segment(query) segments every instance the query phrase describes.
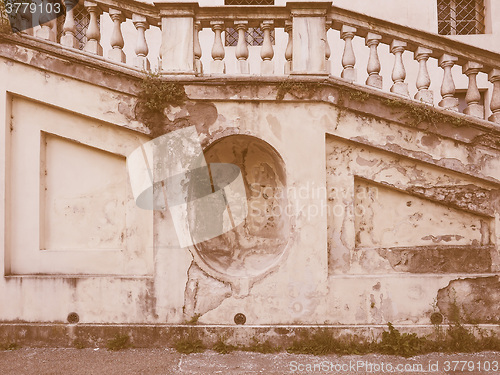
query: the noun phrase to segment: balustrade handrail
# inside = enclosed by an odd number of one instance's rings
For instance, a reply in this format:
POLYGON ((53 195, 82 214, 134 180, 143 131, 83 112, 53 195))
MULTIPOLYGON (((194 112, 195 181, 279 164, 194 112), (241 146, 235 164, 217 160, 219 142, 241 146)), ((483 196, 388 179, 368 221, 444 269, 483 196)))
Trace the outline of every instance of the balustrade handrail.
MULTIPOLYGON (((122 11, 125 18, 131 19, 133 14, 139 14, 146 17, 148 23, 152 25, 158 25, 161 19, 158 7, 153 4, 144 3, 131 0, 89 0, 97 4, 102 11, 109 11, 110 8, 115 9, 122 11)), ((82 0, 79 1, 83 2, 82 0)))
MULTIPOLYGON (((339 53, 330 49, 327 32, 332 29, 340 31, 340 37, 344 42, 344 49, 341 56, 342 70, 341 77, 352 82, 357 82, 356 52, 353 40, 356 36, 364 39, 369 51, 366 85, 382 90, 384 78, 381 74, 381 61, 378 54, 378 44, 389 45, 393 60, 391 93, 407 97, 411 96, 406 77, 404 51, 414 52, 414 59, 418 61, 418 73, 415 84, 417 90, 414 99, 430 104, 435 104, 427 62, 430 57, 436 58, 443 73, 440 91, 441 99, 438 106, 458 112, 459 106, 452 69, 456 65, 462 66, 462 74, 466 75, 469 81, 465 99, 467 106, 465 114, 483 118, 487 115, 477 83, 477 73, 486 73, 492 85, 489 120, 500 124, 500 54, 439 35, 401 25, 360 13, 334 6, 329 1, 315 2, 289 2, 284 6, 200 6, 195 2, 163 3, 146 4, 130 0, 87 0, 84 5, 90 15, 84 51, 103 56, 98 16, 107 11, 113 23, 110 41, 111 50, 107 51, 108 59, 121 63, 130 63, 137 69, 150 70, 149 46, 145 31, 151 26, 159 26, 162 32, 160 51, 158 55, 150 57, 158 61, 160 70, 165 74, 204 74, 202 59, 206 59, 200 41, 200 31, 209 27, 213 32, 213 41, 210 53, 210 74, 226 74, 226 52, 234 54, 237 74, 258 74, 262 75, 289 74, 329 75, 331 71, 331 56, 339 53), (261 28, 260 69, 250 68, 248 45, 245 36, 248 28, 261 28), (135 46, 135 56, 125 55, 122 23, 127 19, 131 19, 137 31, 135 46), (271 33, 274 28, 283 28, 288 35, 286 48, 277 49, 273 46, 271 33), (236 49, 226 51, 222 35, 230 27, 234 28, 238 37, 236 49), (283 54, 285 59, 283 70, 277 72, 274 58, 276 50, 283 54)), ((60 43, 66 47, 78 48, 73 11, 68 7, 60 43)), ((57 38, 49 24, 45 22, 37 33, 38 37, 55 42, 57 38)))
MULTIPOLYGON (((491 69, 500 67, 500 54, 490 51, 443 36, 412 28, 331 5, 328 10, 326 18, 332 21, 331 28, 340 31, 345 24, 357 28, 356 36, 365 37, 370 31, 382 36, 381 43, 390 44, 394 39, 407 41, 406 51, 414 51, 419 47, 431 48, 431 57, 438 58, 444 53, 450 54, 458 58, 457 65, 463 65, 470 61, 482 62, 483 68, 479 70, 486 73, 491 69)), ((200 6, 196 3, 161 3, 151 4, 139 2, 132 0, 90 0, 98 5, 102 11, 107 11, 111 8, 121 10, 125 18, 132 18, 133 13, 145 16, 147 21, 150 25, 159 25, 161 19, 160 10, 164 5, 191 7, 194 13, 195 20, 200 21, 202 28, 210 26, 210 21, 219 20, 230 26, 237 20, 249 20, 249 27, 256 25, 263 20, 274 20, 274 27, 284 27, 285 22, 292 19, 291 12, 296 3, 289 3, 285 6, 254 6, 250 5, 240 6, 200 6)), ((309 3, 314 9, 315 3, 309 3)))
POLYGON ((290 10, 286 7, 272 6, 225 6, 223 7, 200 7, 196 9, 195 17, 197 21, 201 22, 202 27, 210 27, 210 21, 216 20, 215 19, 224 21, 228 24, 225 26, 231 26, 236 21, 244 20, 249 22, 249 28, 264 20, 274 20, 274 27, 284 27, 286 21, 291 20, 290 10))
POLYGON ((457 65, 463 65, 470 61, 474 61, 481 62, 484 66, 481 71, 487 73, 492 69, 500 67, 500 54, 490 51, 440 35, 435 34, 377 18, 371 16, 334 6, 332 6, 328 13, 327 18, 333 21, 332 29, 341 30, 343 25, 349 25, 357 28, 356 35, 364 38, 370 32, 376 33, 382 36, 381 43, 390 45, 393 40, 401 40, 407 42, 406 50, 414 52, 419 47, 425 47, 432 50, 431 57, 438 58, 444 53, 458 57, 457 65))

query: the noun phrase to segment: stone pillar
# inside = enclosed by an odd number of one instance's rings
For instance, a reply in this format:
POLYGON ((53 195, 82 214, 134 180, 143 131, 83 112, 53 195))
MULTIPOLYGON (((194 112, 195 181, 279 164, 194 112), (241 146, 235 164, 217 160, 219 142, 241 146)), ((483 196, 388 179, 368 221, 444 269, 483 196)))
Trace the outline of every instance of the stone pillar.
POLYGON ((247 41, 245 37, 245 33, 248 27, 248 21, 244 20, 234 21, 234 26, 238 33, 238 39, 235 54, 236 52, 237 66, 237 72, 243 74, 249 74, 250 70, 249 69, 249 64, 247 60, 249 55, 249 49, 248 51, 247 41))
POLYGON ((109 15, 113 22, 113 30, 110 41, 112 48, 109 52, 108 59, 119 62, 124 63, 126 62, 126 57, 123 51, 124 42, 123 35, 121 29, 121 24, 125 19, 120 9, 109 8, 109 15))
POLYGON ((163 73, 183 74, 195 74, 194 63, 195 58, 194 53, 194 18, 197 7, 197 2, 174 3, 168 2, 155 2, 156 6, 160 9, 162 36, 162 41, 160 51, 162 58, 161 69, 163 73))
POLYGON ((484 106, 480 104, 481 99, 481 95, 477 85, 477 81, 476 79, 477 75, 483 67, 483 65, 472 61, 468 61, 462 68, 463 74, 467 75, 469 83, 465 99, 467 103, 467 108, 464 109, 464 113, 473 116, 480 118, 484 118, 484 106))
POLYGON ((91 53, 101 56, 103 55, 103 50, 100 41, 101 36, 99 23, 98 22, 99 16, 100 18, 101 10, 96 2, 89 1, 85 1, 84 5, 88 12, 90 16, 89 24, 86 31, 87 42, 85 44, 84 50, 91 53))
POLYGON ((491 98, 490 107, 492 114, 489 118, 489 122, 490 121, 500 124, 500 69, 493 69, 489 72, 488 77, 489 81, 493 84, 493 89, 491 94, 491 98))
POLYGON ((356 72, 355 65, 356 61, 355 54, 352 44, 352 40, 354 37, 357 29, 351 26, 347 25, 343 25, 341 29, 341 39, 345 40, 344 50, 342 58, 342 62, 343 70, 341 74, 342 78, 355 83, 357 74, 356 72))
POLYGON ((326 18, 327 12, 331 5, 331 2, 297 3, 288 1, 287 6, 290 10, 292 18, 292 69, 291 74, 328 75, 325 58, 326 54, 326 47, 325 43, 326 37, 326 18))
POLYGON ((439 59, 439 65, 443 70, 443 79, 441 87, 441 91, 442 99, 439 103, 439 106, 451 110, 458 111, 458 99, 454 97, 455 91, 455 86, 451 70, 458 58, 447 54, 443 54, 439 59))
POLYGON ((288 39, 287 46, 285 52, 285 58, 286 60, 284 68, 284 72, 287 76, 292 71, 292 67, 293 47, 293 42, 292 25, 292 21, 287 20, 286 22, 285 20, 285 31, 288 35, 288 39))
POLYGON ((74 14, 73 10, 76 0, 65 0, 64 2, 66 7, 66 11, 65 20, 63 27, 63 34, 60 39, 60 44, 68 47, 77 48, 79 47, 79 43, 76 37, 76 26, 74 18, 74 14))
POLYGON ((428 72, 427 62, 432 53, 432 50, 427 48, 422 47, 418 47, 414 53, 414 58, 419 64, 419 68, 417 77, 416 82, 417 92, 415 96, 415 99, 423 102, 429 104, 433 104, 433 92, 429 89, 431 82, 430 76, 428 72))
POLYGON ((137 31, 137 37, 136 41, 135 48, 136 57, 134 58, 133 65, 138 68, 146 70, 150 70, 150 63, 147 57, 149 52, 149 48, 145 36, 145 31, 149 26, 147 20, 145 16, 133 13, 132 16, 132 21, 137 31))
POLYGON ((211 74, 225 74, 226 70, 224 59, 225 55, 225 50, 224 45, 222 39, 222 32, 224 29, 224 21, 220 20, 217 20, 209 22, 214 32, 214 40, 212 48, 211 53, 213 60, 211 63, 211 74))
POLYGON ((379 57, 377 49, 380 42, 383 36, 375 33, 369 32, 365 38, 365 45, 370 48, 370 52, 369 59, 367 65, 367 69, 368 77, 366 81, 366 85, 374 87, 382 90, 383 84, 383 79, 380 74, 381 66, 379 57))
POLYGON ((406 78, 406 72, 403 61, 402 55, 405 50, 407 46, 407 42, 397 40, 393 40, 390 46, 390 51, 395 57, 392 75, 393 84, 390 91, 397 94, 405 96, 409 96, 408 87, 407 83, 404 82, 406 78))

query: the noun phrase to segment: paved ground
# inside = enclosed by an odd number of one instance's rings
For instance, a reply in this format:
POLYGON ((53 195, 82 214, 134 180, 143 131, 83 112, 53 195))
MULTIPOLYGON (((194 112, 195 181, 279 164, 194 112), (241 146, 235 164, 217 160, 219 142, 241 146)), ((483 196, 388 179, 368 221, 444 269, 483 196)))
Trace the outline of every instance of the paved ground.
POLYGON ((294 355, 286 353, 274 354, 264 354, 241 352, 235 352, 224 355, 209 351, 202 353, 186 355, 180 354, 172 349, 131 349, 115 352, 111 352, 105 349, 66 349, 44 348, 23 348, 13 351, 0 351, 0 374, 5 375, 29 374, 52 375, 66 374, 77 375, 104 374, 108 375, 149 374, 190 374, 194 375, 217 374, 231 375, 254 374, 279 375, 290 374, 314 374, 377 375, 390 373, 397 374, 475 374, 500 374, 500 352, 486 352, 475 354, 429 354, 408 359, 392 356, 373 355, 355 356, 328 356, 294 355))

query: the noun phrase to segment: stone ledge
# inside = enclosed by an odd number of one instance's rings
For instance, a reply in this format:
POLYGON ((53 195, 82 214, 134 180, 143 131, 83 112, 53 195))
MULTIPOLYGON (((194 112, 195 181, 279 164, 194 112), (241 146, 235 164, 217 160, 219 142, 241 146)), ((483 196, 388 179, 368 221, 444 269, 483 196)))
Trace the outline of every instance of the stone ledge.
MULTIPOLYGON (((221 100, 276 101, 278 86, 285 81, 319 84, 312 93, 298 98, 289 95, 282 101, 312 101, 333 104, 364 115, 368 115, 449 138, 466 144, 483 145, 489 148, 500 149, 500 126, 489 121, 421 103, 411 99, 347 81, 340 78, 309 75, 263 77, 259 76, 217 75, 194 76, 190 75, 163 75, 164 79, 187 85, 186 91, 191 100, 221 100), (456 122, 464 122, 459 128, 444 120, 437 124, 424 121, 418 124, 412 124, 404 116, 404 106, 430 111, 456 122), (396 109, 393 104, 399 104, 396 109)), ((0 34, 0 57, 30 65, 43 70, 135 96, 139 89, 139 85, 144 73, 137 69, 126 65, 110 61, 102 57, 58 45, 60 44, 40 40, 35 37, 0 34)))
MULTIPOLYGON (((118 335, 128 335, 133 346, 141 348, 173 347, 179 339, 191 336, 202 340, 205 345, 210 346, 214 344, 222 337, 231 345, 248 345, 254 338, 259 342, 268 341, 274 345, 286 347, 292 344, 294 340, 304 335, 326 330, 335 337, 347 335, 357 336, 365 339, 380 338, 382 333, 387 330, 387 325, 261 325, 257 326, 205 325, 158 325, 126 324, 75 324, 49 323, 0 323, 0 343, 16 343, 22 346, 39 347, 74 347, 75 341, 88 347, 105 347, 107 341, 114 338, 118 335)), ((400 332, 413 333, 423 336, 429 336, 435 333, 437 326, 429 325, 394 325, 400 332)), ((481 325, 463 325, 467 327, 492 332, 498 335, 500 331, 500 326, 495 324, 485 324, 481 325)), ((446 328, 447 324, 440 327, 446 328)))

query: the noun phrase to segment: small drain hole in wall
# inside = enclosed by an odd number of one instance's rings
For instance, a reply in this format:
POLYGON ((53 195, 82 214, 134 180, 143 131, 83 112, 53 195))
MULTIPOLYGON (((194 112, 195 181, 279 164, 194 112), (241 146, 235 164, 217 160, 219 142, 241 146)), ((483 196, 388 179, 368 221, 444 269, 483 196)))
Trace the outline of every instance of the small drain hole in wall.
POLYGON ((75 324, 79 322, 79 315, 75 312, 70 312, 67 317, 67 321, 71 324, 75 324))
POLYGON ((442 314, 438 312, 435 312, 431 314, 430 319, 432 324, 441 324, 443 321, 443 316, 442 314))
POLYGON ((237 325, 241 325, 245 324, 246 320, 246 316, 245 315, 241 313, 237 313, 234 317, 234 321, 237 325))

